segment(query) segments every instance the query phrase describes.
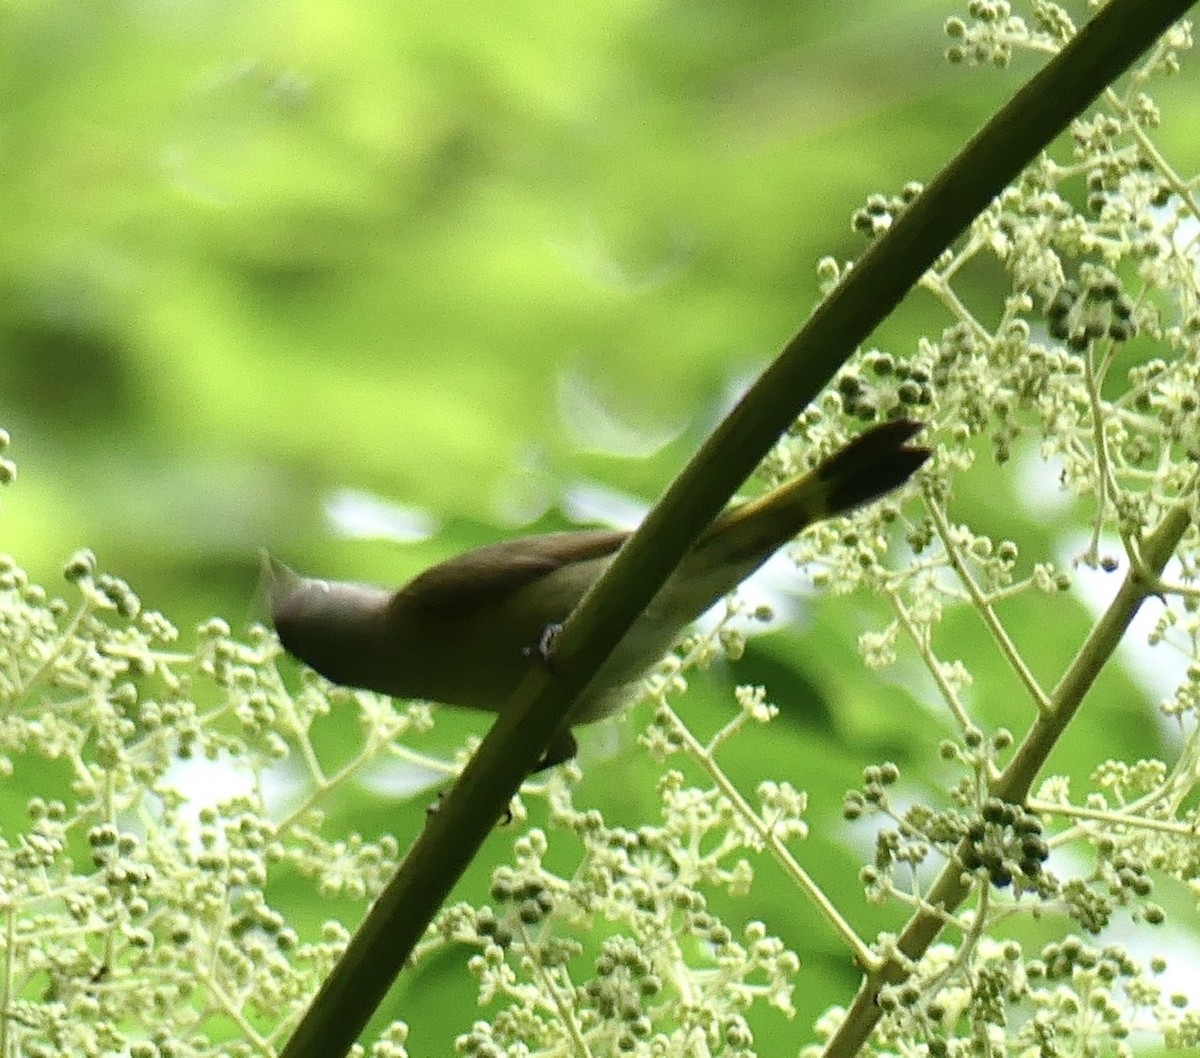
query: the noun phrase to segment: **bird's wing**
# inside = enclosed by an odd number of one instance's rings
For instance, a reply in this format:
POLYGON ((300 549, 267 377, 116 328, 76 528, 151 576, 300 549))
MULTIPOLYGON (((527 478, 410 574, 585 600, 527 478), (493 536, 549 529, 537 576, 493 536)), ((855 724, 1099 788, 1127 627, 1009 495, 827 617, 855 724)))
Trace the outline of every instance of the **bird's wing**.
POLYGON ((447 560, 424 571, 397 592, 395 602, 407 607, 416 606, 427 612, 466 613, 506 596, 520 588, 569 564, 607 557, 613 554, 629 536, 627 532, 604 530, 580 530, 512 539, 485 546, 447 560))

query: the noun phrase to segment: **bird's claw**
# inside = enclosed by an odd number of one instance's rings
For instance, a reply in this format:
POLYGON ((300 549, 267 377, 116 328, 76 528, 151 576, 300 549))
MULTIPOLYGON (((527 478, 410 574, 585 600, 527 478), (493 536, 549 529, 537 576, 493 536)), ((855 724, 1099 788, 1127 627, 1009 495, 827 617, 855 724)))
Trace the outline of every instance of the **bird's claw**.
POLYGON ((549 668, 551 666, 555 641, 562 629, 562 625, 556 622, 547 625, 543 630, 536 645, 524 647, 523 653, 528 657, 536 657, 549 668))

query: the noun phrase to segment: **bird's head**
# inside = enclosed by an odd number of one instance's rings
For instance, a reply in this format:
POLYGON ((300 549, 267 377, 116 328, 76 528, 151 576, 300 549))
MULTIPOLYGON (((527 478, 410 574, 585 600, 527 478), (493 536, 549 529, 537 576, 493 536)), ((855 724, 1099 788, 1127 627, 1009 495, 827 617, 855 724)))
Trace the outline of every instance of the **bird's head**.
POLYGON ((333 682, 344 685, 379 689, 376 669, 380 646, 386 637, 388 593, 381 589, 366 585, 327 581, 300 575, 264 550, 261 555, 262 580, 269 604, 272 622, 283 646, 288 652, 333 682))

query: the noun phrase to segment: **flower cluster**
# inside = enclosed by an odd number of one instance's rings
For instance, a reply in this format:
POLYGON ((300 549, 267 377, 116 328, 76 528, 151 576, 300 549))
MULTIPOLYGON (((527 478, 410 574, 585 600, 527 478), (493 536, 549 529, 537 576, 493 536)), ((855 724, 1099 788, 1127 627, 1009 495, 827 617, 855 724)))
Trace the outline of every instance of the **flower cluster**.
MULTIPOLYGON (((1191 1047, 1200 1042, 1200 1017, 1188 1009, 1185 995, 1165 989, 1159 981, 1168 967, 1166 959, 1155 956, 1148 967, 1116 946, 1096 947, 1073 935, 1029 952, 1016 940, 981 940, 968 966, 951 945, 936 945, 923 958, 905 984, 884 990, 879 1001, 886 1013, 874 1043, 862 1053, 876 1057, 919 1048, 933 1058, 958 1058, 1033 1054, 1104 1053, 1129 1058, 1134 1052, 1130 1041, 1134 1033, 1153 1027, 1171 1047, 1191 1047)), ((817 1027, 820 1035, 827 1038, 834 1032, 844 1012, 831 1010, 817 1027)), ((803 1058, 815 1058, 820 1049, 813 1047, 802 1052, 803 1058)))
MULTIPOLYGON (((128 1054, 142 1058, 183 1058, 208 1054, 259 1055, 275 1050, 349 940, 346 928, 331 919, 308 937, 268 896, 269 883, 288 863, 308 873, 321 892, 344 891, 348 875, 359 900, 377 892, 398 854, 395 838, 330 840, 317 833, 313 805, 335 782, 315 773, 310 802, 289 814, 269 810, 261 793, 267 771, 294 756, 320 769, 309 735, 312 720, 330 707, 327 690, 310 683, 293 696, 276 670, 279 646, 265 629, 254 629, 248 643, 237 642, 220 619, 200 626, 192 650, 178 648, 179 632, 163 615, 147 608, 126 581, 100 570, 95 556, 85 549, 67 559, 62 575, 72 597, 56 597, 31 581, 12 557, 0 556, 0 768, 10 789, 37 789, 26 802, 24 823, 7 824, 0 842, 0 890, 9 930, 0 965, 6 983, 2 1031, 6 1051, 30 1056, 128 1054), (228 795, 198 810, 179 787, 182 762, 203 761, 228 795)), ((421 730, 421 717, 363 708, 370 757, 399 729, 421 730)), ((401 1058, 403 1035, 396 1029, 380 1041, 375 1053, 401 1058)), ((354 761, 338 777, 353 775, 354 761)))
POLYGON ((423 950, 453 942, 477 948, 471 967, 480 979, 480 1002, 504 1006, 457 1041, 459 1054, 500 1056, 519 1046, 549 1051, 573 1046, 582 1053, 684 1053, 699 1046, 706 1053, 749 1057, 755 1052, 745 1013, 754 1002, 764 1002, 789 1015, 798 959, 759 923, 751 922, 736 933, 709 909, 705 891, 746 892, 754 872, 743 855, 749 842, 732 823, 737 810, 717 793, 686 786, 678 772, 669 772, 660 783, 662 822, 632 830, 608 825, 598 811, 575 808, 570 785, 553 779, 548 790, 555 829, 574 835, 580 853, 564 874, 546 867, 547 835, 535 828, 514 843, 514 863, 493 872, 490 906, 454 905, 437 915, 423 950))

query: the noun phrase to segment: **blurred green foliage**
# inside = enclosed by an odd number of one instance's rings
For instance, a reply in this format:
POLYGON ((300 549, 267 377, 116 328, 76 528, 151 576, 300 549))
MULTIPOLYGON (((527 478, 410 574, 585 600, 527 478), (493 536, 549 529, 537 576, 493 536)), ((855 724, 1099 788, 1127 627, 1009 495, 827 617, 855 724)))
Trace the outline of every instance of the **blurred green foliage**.
MULTIPOLYGON (((746 379, 792 334, 816 300, 815 260, 860 252, 847 218, 869 193, 928 177, 1029 71, 1020 65, 991 77, 941 64, 943 0, 867 0, 841 5, 704 0, 567 5, 528 0, 440 4, 25 0, 0 15, 0 145, 0 423, 11 430, 22 480, 6 501, 0 544, 52 587, 63 557, 84 544, 184 628, 214 611, 237 623, 253 613, 254 548, 266 544, 306 571, 397 583, 437 558, 516 530, 565 526, 564 495, 590 481, 650 503, 746 379), (330 496, 346 486, 435 516, 440 531, 417 545, 345 538, 323 513, 330 496)), ((728 750, 733 776, 779 775, 811 791, 813 835, 801 856, 865 937, 900 923, 894 911, 858 905, 851 895, 858 854, 847 845, 838 805, 864 763, 886 757, 924 767, 943 721, 920 706, 912 688, 883 685, 853 655, 863 604, 842 600, 802 634, 779 632, 752 646, 743 667, 715 675, 690 704, 701 730, 729 713, 728 683, 764 673, 785 714, 770 732, 749 732, 728 750)), ((769 865, 762 885, 730 915, 762 919, 806 960, 798 1024, 756 1024, 763 1053, 779 1053, 825 1005, 848 999, 858 976, 826 928, 786 889, 772 904, 769 865)), ((433 1053, 479 1014, 466 973, 440 960, 404 978, 390 1014, 413 1020, 415 1053, 433 1053)), ((639 820, 652 799, 656 770, 624 725, 590 763, 578 803, 593 799, 614 819, 639 820)), ((355 789, 330 808, 330 828, 412 835, 424 807, 355 789)), ((964 503, 964 517, 992 507, 1007 534, 1048 547, 1052 530, 1013 513, 1011 475, 998 474, 964 503)), ((878 337, 902 355, 918 333, 947 322, 918 297, 878 337)), ((1066 746, 1059 771, 1096 759, 1116 706, 1080 718, 1077 761, 1066 746)), ((1000 723, 1014 687, 998 665, 995 685, 979 688, 980 717, 1000 723)), ((1038 644, 1048 679, 1087 626, 1081 608, 1076 629, 1038 644)), ((501 833, 462 885, 477 894, 510 840, 501 833)), ((485 721, 456 715, 438 721, 445 750, 485 721)), ((1144 723, 1122 735, 1129 756, 1155 749, 1155 733, 1144 723)), ((1137 693, 1115 675, 1111 703, 1137 693)), ((984 637, 964 616, 964 643, 984 637)), ((313 908, 314 925, 337 909, 313 908)))
POLYGON ((868 192, 932 171, 974 114, 951 94, 964 74, 941 69, 936 4, 864 4, 845 9, 782 5, 407 5, 37 3, 6 14, 0 325, 0 407, 22 454, 23 496, 6 517, 6 537, 33 570, 48 570, 83 540, 143 587, 190 585, 187 616, 243 606, 252 548, 264 542, 337 571, 400 577, 449 547, 393 555, 329 547, 319 511, 328 489, 350 484, 470 525, 464 544, 551 506, 565 482, 582 475, 652 498, 695 445, 731 390, 787 339, 814 301, 816 256, 858 251, 845 219, 868 192), (564 391, 572 386, 649 447, 674 437, 654 458, 620 458, 585 422, 563 422, 564 391), (526 501, 504 516, 499 500, 515 493, 526 501), (898 120, 909 130, 877 144, 898 120))

